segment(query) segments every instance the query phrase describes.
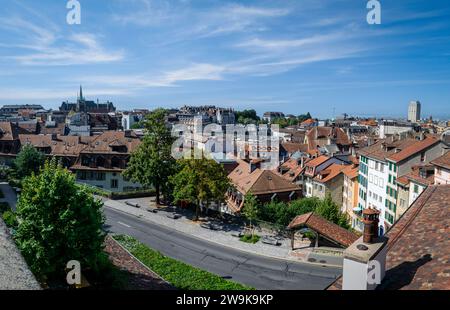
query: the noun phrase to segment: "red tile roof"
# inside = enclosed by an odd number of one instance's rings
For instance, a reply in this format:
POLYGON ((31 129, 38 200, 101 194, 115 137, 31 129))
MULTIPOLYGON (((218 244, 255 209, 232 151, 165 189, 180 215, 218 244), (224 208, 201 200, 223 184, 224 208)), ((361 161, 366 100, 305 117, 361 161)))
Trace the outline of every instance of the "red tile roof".
POLYGON ((354 179, 358 177, 359 175, 359 166, 353 165, 349 165, 351 166, 346 166, 342 171, 345 175, 351 179, 354 179))
MULTIPOLYGON (((429 186, 391 228, 386 234, 389 238, 387 246, 386 271, 385 279, 376 289, 393 290, 450 290, 450 271, 448 267, 450 259, 450 211, 448 200, 450 193, 450 185, 429 186)), ((342 276, 327 289, 334 290, 342 290, 342 276)))
POLYGON ((440 141, 440 140, 435 137, 430 136, 423 139, 425 140, 417 141, 405 147, 405 148, 398 152, 387 157, 388 160, 395 162, 400 162, 410 157, 431 147, 441 142, 440 141))
POLYGON ((436 166, 446 168, 446 169, 450 169, 450 151, 447 151, 443 156, 439 157, 432 161, 430 163, 436 166))
POLYGON ((314 179, 314 181, 322 183, 327 183, 327 182, 332 180, 341 174, 341 172, 348 166, 333 163, 328 167, 324 170, 320 171, 314 179))
POLYGON ((294 229, 303 226, 305 226, 315 231, 328 239, 337 243, 342 246, 347 247, 359 238, 357 235, 331 222, 312 212, 297 216, 288 226, 289 229, 294 229))
POLYGON ((241 161, 238 167, 233 170, 229 175, 229 177, 234 186, 244 195, 249 191, 256 195, 285 192, 302 190, 301 188, 269 170, 256 169, 250 173, 249 164, 243 161, 241 161))

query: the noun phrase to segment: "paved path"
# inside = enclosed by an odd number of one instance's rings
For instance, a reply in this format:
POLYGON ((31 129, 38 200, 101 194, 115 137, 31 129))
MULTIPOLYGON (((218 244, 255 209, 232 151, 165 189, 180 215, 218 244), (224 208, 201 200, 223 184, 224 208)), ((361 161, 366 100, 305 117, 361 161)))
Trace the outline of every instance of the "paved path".
POLYGON ((205 240, 153 222, 138 216, 134 216, 106 206, 103 210, 107 220, 106 228, 110 233, 126 234, 132 236, 152 248, 168 256, 232 280, 260 289, 323 289, 333 282, 335 278, 341 274, 341 268, 329 267, 284 260, 253 254, 205 240))
POLYGON ((6 182, 0 182, 0 189, 3 193, 4 196, 5 197, 0 199, 0 202, 8 202, 11 208, 15 211, 16 209, 17 200, 17 196, 13 188, 6 182))

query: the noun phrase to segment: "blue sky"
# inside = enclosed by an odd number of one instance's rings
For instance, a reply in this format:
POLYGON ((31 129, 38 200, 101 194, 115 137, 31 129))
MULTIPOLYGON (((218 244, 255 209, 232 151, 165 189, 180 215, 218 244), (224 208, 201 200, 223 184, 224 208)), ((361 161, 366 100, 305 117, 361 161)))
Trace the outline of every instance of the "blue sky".
POLYGON ((330 0, 236 1, 198 0, 80 0, 82 11, 82 25, 67 25, 66 20, 66 0, 2 0, 0 6, 0 104, 37 103, 56 109, 63 100, 75 100, 79 85, 83 84, 85 96, 91 99, 111 100, 121 109, 167 107, 210 104, 240 109, 253 108, 260 113, 274 110, 298 115, 309 111, 315 116, 323 118, 344 113, 366 116, 405 117, 408 101, 417 99, 422 102, 423 116, 450 118, 450 3, 445 0, 382 1, 382 25, 367 25, 367 1, 330 0))

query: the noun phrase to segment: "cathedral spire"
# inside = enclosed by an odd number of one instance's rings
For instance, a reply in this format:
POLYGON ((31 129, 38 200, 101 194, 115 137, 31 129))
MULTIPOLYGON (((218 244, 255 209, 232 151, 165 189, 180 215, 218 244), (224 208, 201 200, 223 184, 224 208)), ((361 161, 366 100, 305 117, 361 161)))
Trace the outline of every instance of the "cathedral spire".
POLYGON ((80 84, 80 89, 79 98, 80 100, 84 100, 82 91, 82 87, 80 84))

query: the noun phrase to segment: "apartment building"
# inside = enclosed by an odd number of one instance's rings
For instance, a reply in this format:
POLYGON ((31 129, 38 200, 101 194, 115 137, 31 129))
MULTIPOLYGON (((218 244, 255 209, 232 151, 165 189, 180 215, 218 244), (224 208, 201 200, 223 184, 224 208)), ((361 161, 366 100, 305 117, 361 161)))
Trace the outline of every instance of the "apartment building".
POLYGON ((93 139, 86 147, 81 150, 76 163, 70 169, 75 173, 78 182, 89 184, 89 185, 115 192, 123 192, 135 190, 141 188, 140 184, 134 183, 124 178, 122 174, 126 167, 131 154, 139 146, 140 141, 136 135, 130 131, 121 132, 111 131, 107 131, 93 139))
POLYGON ((359 212, 358 203, 358 193, 359 185, 358 181, 359 171, 359 165, 352 164, 352 165, 346 167, 342 172, 344 177, 343 192, 343 198, 341 212, 346 213, 351 221, 352 225, 356 224, 357 218, 363 215, 359 212))
MULTIPOLYGON (((441 141, 435 137, 431 136, 417 139, 412 137, 400 139, 396 135, 382 140, 370 146, 360 150, 359 192, 358 205, 358 209, 374 208, 380 211, 380 234, 382 234, 393 225, 396 219, 398 194, 397 179, 401 176, 408 174, 414 166, 428 163, 442 154, 442 148, 441 141)), ((361 223, 356 221, 354 228, 361 227, 361 223)))
POLYGON ((439 157, 432 161, 431 160, 431 164, 433 164, 435 168, 434 179, 436 185, 439 185, 450 184, 450 151, 447 151, 443 156, 439 157))

